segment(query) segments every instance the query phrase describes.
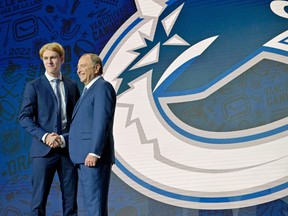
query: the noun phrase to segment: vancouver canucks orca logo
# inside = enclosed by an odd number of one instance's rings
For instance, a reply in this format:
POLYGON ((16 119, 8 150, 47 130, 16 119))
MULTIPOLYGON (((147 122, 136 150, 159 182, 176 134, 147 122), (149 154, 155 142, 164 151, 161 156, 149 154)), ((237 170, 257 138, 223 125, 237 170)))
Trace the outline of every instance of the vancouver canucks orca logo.
POLYGON ((126 22, 112 38, 101 54, 105 67, 105 78, 113 84, 118 94, 114 131, 117 162, 114 170, 117 175, 132 187, 151 198, 173 205, 190 208, 209 209, 218 209, 235 208, 254 205, 270 201, 287 195, 288 177, 288 116, 288 30, 288 15, 284 8, 288 5, 288 1, 247 1, 243 2, 231 1, 146 1, 136 0, 138 12, 126 22))

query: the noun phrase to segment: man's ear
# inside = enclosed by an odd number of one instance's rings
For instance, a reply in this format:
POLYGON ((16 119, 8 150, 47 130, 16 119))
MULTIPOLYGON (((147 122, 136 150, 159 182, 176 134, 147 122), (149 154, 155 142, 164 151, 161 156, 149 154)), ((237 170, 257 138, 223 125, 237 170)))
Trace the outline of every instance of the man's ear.
POLYGON ((101 70, 101 65, 100 64, 96 64, 95 67, 95 74, 99 74, 100 68, 101 70))

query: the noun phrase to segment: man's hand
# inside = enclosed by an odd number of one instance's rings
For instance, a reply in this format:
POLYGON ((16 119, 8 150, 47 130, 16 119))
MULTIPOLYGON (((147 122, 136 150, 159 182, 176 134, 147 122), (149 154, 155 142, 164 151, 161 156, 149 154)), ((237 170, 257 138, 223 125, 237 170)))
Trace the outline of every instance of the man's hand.
POLYGON ((96 166, 98 158, 92 155, 90 155, 88 154, 85 160, 85 163, 83 163, 87 166, 92 167, 96 166))
POLYGON ((45 142, 45 144, 52 148, 56 148, 61 146, 60 145, 62 144, 62 141, 60 137, 57 133, 51 132, 53 133, 49 133, 46 137, 45 142))

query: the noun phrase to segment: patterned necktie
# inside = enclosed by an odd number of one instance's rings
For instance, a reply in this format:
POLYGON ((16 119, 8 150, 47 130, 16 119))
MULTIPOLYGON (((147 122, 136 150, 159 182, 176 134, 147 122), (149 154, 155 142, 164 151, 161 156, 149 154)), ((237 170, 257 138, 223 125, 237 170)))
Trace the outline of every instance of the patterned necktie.
POLYGON ((54 79, 55 85, 56 85, 56 89, 57 105, 57 132, 59 135, 62 134, 62 116, 61 112, 62 108, 60 107, 62 107, 61 98, 60 87, 59 85, 61 81, 60 79, 54 79))

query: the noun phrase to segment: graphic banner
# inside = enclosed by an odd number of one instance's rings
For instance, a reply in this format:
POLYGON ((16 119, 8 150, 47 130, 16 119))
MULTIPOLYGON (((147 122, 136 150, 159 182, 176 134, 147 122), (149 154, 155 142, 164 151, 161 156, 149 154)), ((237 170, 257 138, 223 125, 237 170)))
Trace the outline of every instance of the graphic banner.
MULTIPOLYGON (((39 57, 39 50, 45 43, 56 41, 63 45, 66 54, 61 73, 77 81, 80 89, 84 88, 76 73, 78 60, 81 55, 88 52, 99 54, 104 63, 104 78, 112 83, 117 93, 117 105, 114 126, 116 161, 113 170, 109 194, 109 215, 125 216, 130 215, 187 215, 280 216, 288 214, 288 36, 288 0, 222 0, 112 0, 82 1, 0 0, 0 89, 0 215, 29 215, 31 195, 31 160, 29 154, 32 137, 19 126, 17 118, 25 84, 43 74, 45 69, 39 57)), ((47 215, 62 215, 61 193, 57 173, 52 185, 47 204, 47 215)), ((78 201, 79 215, 84 215, 83 194, 79 185, 78 201)))

